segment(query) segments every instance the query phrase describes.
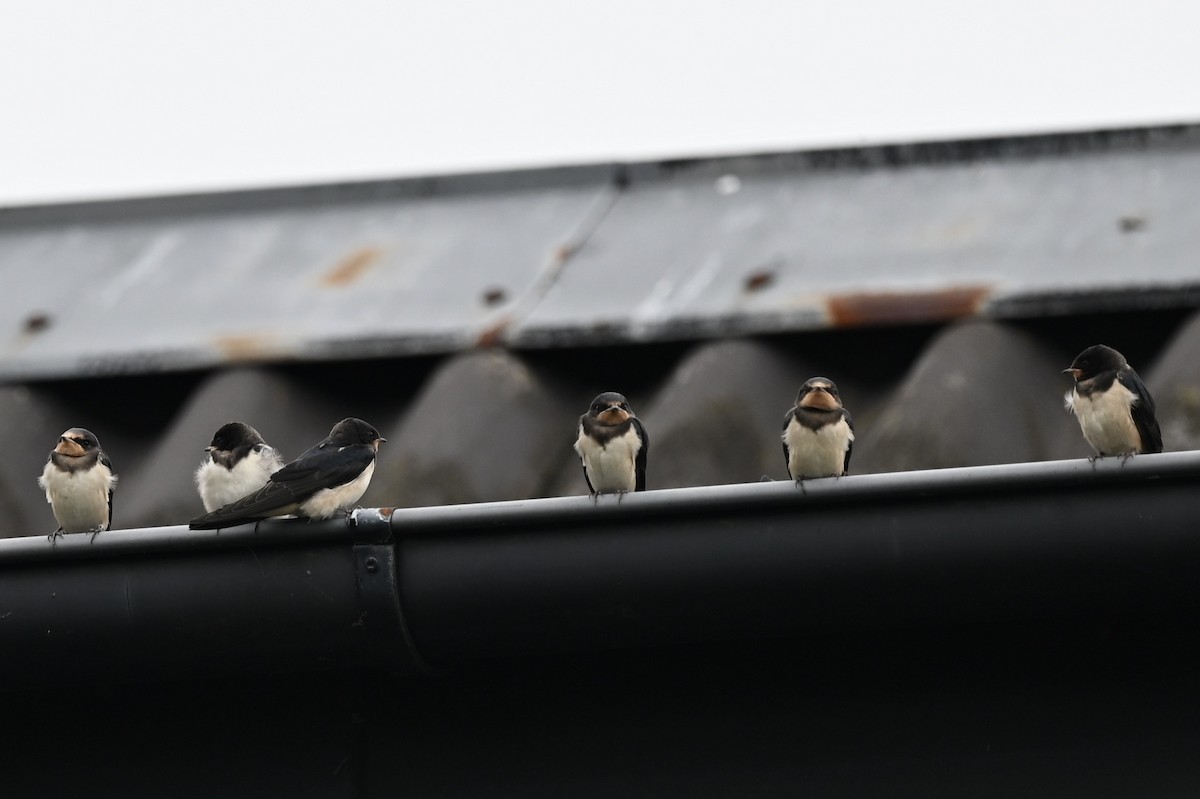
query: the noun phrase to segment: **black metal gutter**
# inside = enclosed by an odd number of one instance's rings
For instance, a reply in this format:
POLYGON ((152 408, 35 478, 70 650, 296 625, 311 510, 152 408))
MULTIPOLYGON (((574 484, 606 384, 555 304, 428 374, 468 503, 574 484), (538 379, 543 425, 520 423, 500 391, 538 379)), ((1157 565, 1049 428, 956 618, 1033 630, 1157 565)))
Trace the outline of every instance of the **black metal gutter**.
POLYGON ((343 519, 318 523, 271 521, 219 531, 190 531, 185 526, 109 531, 95 537, 75 533, 50 542, 45 535, 0 540, 0 677, 9 688, 50 680, 181 678, 233 672, 264 672, 366 667, 421 669, 408 642, 396 590, 395 551, 386 524, 370 526, 364 513, 362 526, 343 519))
POLYGON ((1195 575, 1200 573, 1200 533, 1197 522, 1200 451, 1098 461, 1066 461, 871 475, 793 483, 779 482, 657 491, 619 497, 579 497, 408 509, 358 510, 351 519, 319 523, 274 521, 209 533, 174 527, 68 536, 53 546, 44 536, 0 540, 0 685, 72 675, 151 679, 195 673, 380 667, 403 672, 499 655, 522 656, 785 637, 819 642, 824 635, 1059 618, 1150 615, 1198 609, 1195 575))

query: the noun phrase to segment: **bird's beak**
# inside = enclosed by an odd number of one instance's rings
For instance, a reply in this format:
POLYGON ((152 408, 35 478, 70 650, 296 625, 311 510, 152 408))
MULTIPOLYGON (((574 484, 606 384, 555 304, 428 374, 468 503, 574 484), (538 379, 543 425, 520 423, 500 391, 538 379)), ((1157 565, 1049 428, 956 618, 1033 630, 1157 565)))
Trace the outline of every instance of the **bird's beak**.
POLYGON ((209 447, 205 447, 203 451, 209 453, 213 452, 216 448, 215 446, 207 446, 209 447))
POLYGON ((1063 370, 1062 374, 1070 374, 1077 381, 1082 373, 1080 369, 1071 367, 1063 370))
POLYGON ((612 405, 607 408, 597 416, 605 422, 616 425, 625 422, 631 415, 616 405, 612 405))
POLYGON ((77 457, 84 454, 85 450, 76 440, 63 437, 61 437, 59 442, 55 448, 55 452, 69 456, 77 457))
POLYGON ((828 410, 834 410, 838 408, 839 403, 825 386, 814 386, 803 398, 800 402, 800 407, 816 408, 828 410))
POLYGON ((378 451, 381 444, 387 442, 386 438, 381 437, 376 439, 373 445, 375 450, 378 451))

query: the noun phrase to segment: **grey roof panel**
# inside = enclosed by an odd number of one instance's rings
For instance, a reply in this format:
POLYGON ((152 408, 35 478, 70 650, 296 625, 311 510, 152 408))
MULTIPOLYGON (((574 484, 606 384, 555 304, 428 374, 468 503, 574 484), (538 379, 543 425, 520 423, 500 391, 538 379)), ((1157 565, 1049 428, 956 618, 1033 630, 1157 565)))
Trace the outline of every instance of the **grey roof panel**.
POLYGON ((777 170, 750 162, 715 177, 710 163, 699 172, 641 184, 633 182, 543 300, 514 333, 515 343, 654 338, 952 318, 977 313, 1002 313, 1036 297, 1077 311, 1089 308, 1089 295, 1122 292, 1128 308, 1139 301, 1128 292, 1200 286, 1200 268, 1194 258, 1200 208, 1192 199, 1200 178, 1200 148, 1084 153, 1061 158, 927 164, 862 171, 777 170))
POLYGON ((519 347, 688 339, 857 325, 1180 305, 1200 306, 1200 272, 1193 260, 1200 207, 1192 201, 1200 176, 1200 130, 1186 129, 1092 145, 1071 137, 1049 138, 1030 150, 977 147, 939 160, 886 156, 887 148, 820 154, 713 160, 690 165, 564 170, 261 192, 0 211, 0 270, 7 288, 0 300, 0 379, 187 369, 233 363, 454 352, 492 341, 519 347))
POLYGON ((0 228, 0 267, 8 289, 0 299, 0 316, 11 320, 0 344, 0 377, 28 377, 200 367, 229 362, 450 350, 473 346, 479 336, 537 291, 542 274, 607 205, 607 188, 595 181, 583 185, 510 192, 187 214, 163 217, 87 220, 63 227, 14 223, 0 228))

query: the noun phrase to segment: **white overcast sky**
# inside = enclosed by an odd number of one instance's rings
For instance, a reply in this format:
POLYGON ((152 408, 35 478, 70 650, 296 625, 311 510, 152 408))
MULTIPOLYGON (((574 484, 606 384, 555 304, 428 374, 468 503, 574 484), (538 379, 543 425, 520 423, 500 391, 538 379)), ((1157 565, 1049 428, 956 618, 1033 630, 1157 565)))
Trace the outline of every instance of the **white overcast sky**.
POLYGON ((422 2, 212 0, 193 3, 152 0, 0 0, 0 205, 619 160, 738 153, 1200 120, 1199 4, 1188 0, 954 0, 691 1, 433 0, 422 2))

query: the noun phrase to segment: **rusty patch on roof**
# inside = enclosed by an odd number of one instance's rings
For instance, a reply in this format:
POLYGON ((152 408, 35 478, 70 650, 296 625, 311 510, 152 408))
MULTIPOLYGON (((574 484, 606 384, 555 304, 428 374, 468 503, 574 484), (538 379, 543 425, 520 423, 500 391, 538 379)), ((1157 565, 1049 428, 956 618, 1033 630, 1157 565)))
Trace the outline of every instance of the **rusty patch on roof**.
POLYGON ((345 286, 356 282, 382 256, 382 249, 369 247, 360 249, 350 253, 321 278, 322 284, 333 287, 345 286))
POLYGON ((744 289, 749 292, 759 291, 768 287, 775 281, 775 272, 770 269, 761 269, 748 274, 743 280, 744 289))
POLYGON ((248 335, 229 335, 217 337, 213 342, 224 358, 230 361, 255 361, 279 356, 283 354, 279 345, 272 337, 265 335, 246 334, 248 335))
POLYGON ((476 340, 476 346, 480 348, 492 348, 504 344, 506 335, 512 322, 511 316, 505 315, 483 330, 478 336, 476 340))
POLYGON ((838 327, 940 321, 976 315, 993 288, 989 286, 975 285, 925 292, 858 293, 833 296, 826 301, 831 325, 838 327))
POLYGON ((39 333, 49 328, 52 322, 52 318, 48 313, 42 312, 35 312, 28 315, 25 319, 23 327, 26 333, 39 333))

